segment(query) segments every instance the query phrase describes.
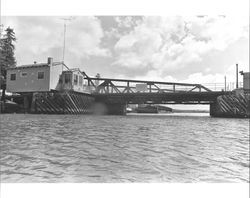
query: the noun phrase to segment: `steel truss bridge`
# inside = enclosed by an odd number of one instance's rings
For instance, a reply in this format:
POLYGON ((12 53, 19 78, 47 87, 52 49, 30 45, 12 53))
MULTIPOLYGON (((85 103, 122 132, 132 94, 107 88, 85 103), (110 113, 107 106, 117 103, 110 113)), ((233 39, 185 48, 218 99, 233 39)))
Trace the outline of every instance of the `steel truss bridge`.
POLYGON ((92 78, 87 76, 86 78, 88 81, 88 85, 92 87, 92 93, 95 97, 97 102, 103 102, 107 104, 210 104, 214 102, 218 96, 228 94, 232 92, 218 91, 212 91, 204 86, 200 84, 179 83, 167 82, 150 81, 136 80, 120 79, 100 78, 92 78), (138 91, 137 86, 142 84, 146 89, 142 91, 138 91))

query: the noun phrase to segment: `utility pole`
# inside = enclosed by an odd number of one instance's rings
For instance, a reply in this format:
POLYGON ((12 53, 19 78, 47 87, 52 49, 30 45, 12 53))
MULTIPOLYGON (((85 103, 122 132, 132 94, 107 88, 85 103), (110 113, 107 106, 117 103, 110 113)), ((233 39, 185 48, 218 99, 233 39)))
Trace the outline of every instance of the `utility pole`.
POLYGON ((238 64, 236 64, 236 90, 238 87, 238 64))
POLYGON ((223 86, 225 86, 224 90, 226 91, 226 76, 224 76, 224 81, 225 85, 223 86))

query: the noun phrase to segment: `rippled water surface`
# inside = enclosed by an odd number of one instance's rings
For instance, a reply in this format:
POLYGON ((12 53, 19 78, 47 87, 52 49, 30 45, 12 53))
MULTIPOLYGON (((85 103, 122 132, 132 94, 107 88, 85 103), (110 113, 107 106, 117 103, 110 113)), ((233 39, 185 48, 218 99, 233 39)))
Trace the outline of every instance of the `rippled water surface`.
POLYGON ((1 132, 0 153, 1 182, 249 182, 249 119, 235 119, 211 118, 206 115, 178 115, 172 114, 168 115, 144 115, 110 116, 68 115, 41 115, 19 114, 0 115, 1 132))

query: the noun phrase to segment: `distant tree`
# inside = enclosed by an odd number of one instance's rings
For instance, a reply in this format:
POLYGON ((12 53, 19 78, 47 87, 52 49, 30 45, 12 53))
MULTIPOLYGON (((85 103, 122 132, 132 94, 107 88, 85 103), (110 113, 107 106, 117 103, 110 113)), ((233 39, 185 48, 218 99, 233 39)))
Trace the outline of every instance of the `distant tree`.
POLYGON ((5 30, 5 33, 1 39, 0 50, 1 57, 0 62, 2 74, 5 78, 6 74, 6 69, 11 67, 15 67, 16 65, 16 60, 14 54, 15 47, 14 42, 16 42, 16 38, 15 35, 14 30, 9 27, 5 30))
POLYGON ((14 30, 9 27, 5 30, 5 32, 0 38, 0 73, 1 89, 3 89, 2 94, 2 100, 4 99, 6 86, 5 81, 6 83, 6 76, 7 72, 5 71, 9 68, 17 66, 16 65, 16 60, 14 55, 15 47, 14 42, 16 42, 16 39, 14 30))

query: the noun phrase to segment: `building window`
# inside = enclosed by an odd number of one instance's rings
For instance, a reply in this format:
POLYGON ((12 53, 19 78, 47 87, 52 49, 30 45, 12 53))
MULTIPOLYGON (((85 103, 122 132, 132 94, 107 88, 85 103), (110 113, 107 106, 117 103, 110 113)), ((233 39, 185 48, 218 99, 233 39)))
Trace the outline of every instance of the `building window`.
POLYGON ((78 83, 78 75, 74 74, 74 85, 77 85, 78 83))
POLYGON ((21 77, 27 77, 27 72, 22 72, 21 75, 21 77))
POLYGON ((79 86, 82 86, 83 81, 83 77, 81 76, 79 76, 79 86))
POLYGON ((65 84, 68 83, 72 82, 71 81, 71 74, 66 74, 64 75, 65 79, 64 80, 65 84))
POLYGON ((10 76, 10 80, 13 81, 17 80, 16 79, 16 74, 11 74, 10 76))
POLYGON ((44 72, 38 72, 38 79, 44 79, 44 72))

